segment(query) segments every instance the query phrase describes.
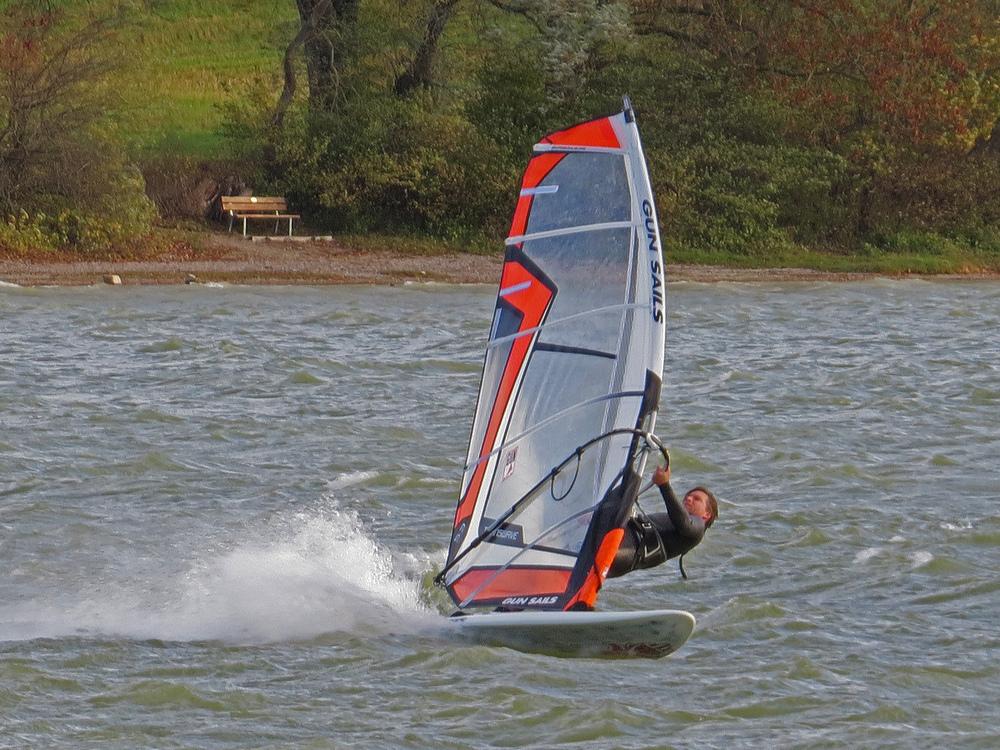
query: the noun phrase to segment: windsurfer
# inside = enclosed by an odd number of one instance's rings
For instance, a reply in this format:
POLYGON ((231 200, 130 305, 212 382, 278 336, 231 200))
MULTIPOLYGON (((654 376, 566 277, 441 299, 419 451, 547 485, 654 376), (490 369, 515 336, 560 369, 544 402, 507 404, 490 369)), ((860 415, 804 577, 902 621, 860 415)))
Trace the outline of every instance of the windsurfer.
POLYGON ((625 534, 607 577, 617 577, 638 569, 647 569, 684 554, 700 543, 706 531, 718 516, 718 505, 715 496, 703 487, 696 487, 686 494, 683 501, 678 499, 670 484, 671 468, 660 466, 653 472, 653 482, 659 487, 667 512, 647 515, 637 511, 628 520, 625 527, 625 534))

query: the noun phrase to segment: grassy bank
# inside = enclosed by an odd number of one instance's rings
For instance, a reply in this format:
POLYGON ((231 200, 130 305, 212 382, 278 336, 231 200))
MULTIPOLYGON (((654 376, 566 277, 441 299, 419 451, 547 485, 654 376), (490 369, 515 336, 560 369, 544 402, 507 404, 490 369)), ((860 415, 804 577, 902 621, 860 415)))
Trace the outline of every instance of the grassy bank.
POLYGON ((946 239, 931 237, 922 250, 900 250, 869 247, 862 251, 856 252, 802 248, 777 250, 750 256, 700 250, 668 250, 665 255, 668 262, 698 265, 716 265, 748 269, 779 268, 802 268, 831 273, 869 273, 891 275, 916 274, 964 274, 1000 272, 1000 257, 991 246, 985 251, 946 239))
POLYGON ((162 156, 192 156, 211 160, 225 154, 226 145, 219 131, 225 102, 246 98, 262 88, 276 99, 281 87, 281 63, 287 41, 293 37, 298 23, 295 3, 248 0, 164 0, 151 6, 147 12, 133 14, 119 34, 123 48, 140 50, 112 80, 128 104, 122 124, 123 131, 141 152, 162 156))

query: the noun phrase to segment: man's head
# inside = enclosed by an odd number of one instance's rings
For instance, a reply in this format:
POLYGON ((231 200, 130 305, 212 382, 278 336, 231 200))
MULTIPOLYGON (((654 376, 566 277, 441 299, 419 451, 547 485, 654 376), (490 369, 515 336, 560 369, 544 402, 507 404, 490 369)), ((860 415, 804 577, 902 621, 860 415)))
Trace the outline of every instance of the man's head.
POLYGON ((683 504, 687 512, 702 519, 705 523, 706 529, 710 527, 718 516, 718 506, 716 498, 713 494, 703 487, 699 486, 689 491, 683 500, 683 504))

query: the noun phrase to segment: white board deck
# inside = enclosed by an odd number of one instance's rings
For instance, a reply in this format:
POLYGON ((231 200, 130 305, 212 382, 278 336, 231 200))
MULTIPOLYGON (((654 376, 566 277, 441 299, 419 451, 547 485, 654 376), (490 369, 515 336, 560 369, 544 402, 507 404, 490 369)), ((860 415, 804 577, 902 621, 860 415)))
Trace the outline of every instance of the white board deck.
POLYGON ((650 610, 626 612, 575 612, 553 611, 495 612, 447 618, 446 629, 461 639, 481 644, 505 646, 523 651, 561 656, 634 658, 659 658, 674 652, 684 644, 694 629, 696 619, 690 613, 676 610, 650 610))

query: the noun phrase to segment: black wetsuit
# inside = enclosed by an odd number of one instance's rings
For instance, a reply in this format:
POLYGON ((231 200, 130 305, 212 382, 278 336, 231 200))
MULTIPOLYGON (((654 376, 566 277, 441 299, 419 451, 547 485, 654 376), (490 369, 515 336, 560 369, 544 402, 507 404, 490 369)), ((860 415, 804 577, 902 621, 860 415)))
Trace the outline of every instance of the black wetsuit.
POLYGON ((700 517, 689 514, 668 483, 659 487, 668 513, 655 513, 647 515, 638 512, 626 522, 624 537, 608 574, 608 578, 618 577, 634 570, 654 567, 668 559, 682 555, 697 545, 703 538, 705 531, 705 523, 700 517))

